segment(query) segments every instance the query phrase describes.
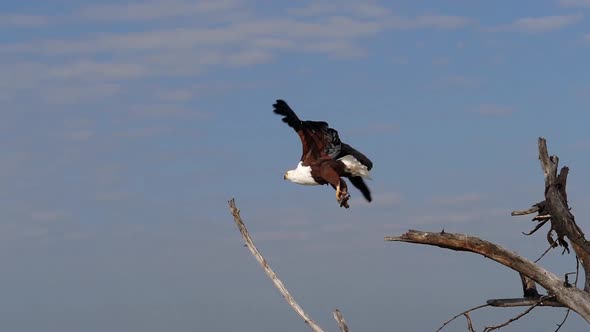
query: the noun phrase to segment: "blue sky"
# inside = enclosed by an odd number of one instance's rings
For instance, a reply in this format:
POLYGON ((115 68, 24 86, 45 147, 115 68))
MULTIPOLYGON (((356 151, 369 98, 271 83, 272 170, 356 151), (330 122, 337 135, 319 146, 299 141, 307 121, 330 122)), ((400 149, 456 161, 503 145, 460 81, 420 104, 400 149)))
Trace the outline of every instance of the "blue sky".
MULTIPOLYGON (((337 330, 329 312, 338 306, 354 331, 382 331, 393 326, 402 331, 430 331, 454 314, 491 298, 520 296, 519 276, 481 257, 400 243, 383 243, 383 237, 413 229, 470 233, 498 243, 535 260, 547 247, 543 233, 526 239, 521 233, 534 227, 526 218, 509 217, 510 210, 525 208, 542 199, 543 180, 537 157, 537 137, 547 137, 550 152, 560 156, 562 165, 570 165, 569 200, 580 226, 589 232, 590 202, 590 138, 588 131, 590 92, 590 0, 496 1, 330 1, 156 0, 147 2, 58 0, 44 3, 37 1, 1 1, 0 6, 0 182, 0 199, 1 325, 9 331, 223 331, 300 331, 305 329, 243 246, 226 204, 234 196, 255 242, 303 307, 327 330, 337 330), (301 148, 296 134, 271 112, 276 98, 286 99, 302 119, 324 120, 339 131, 341 138, 374 160, 371 205, 355 190, 348 211, 337 207, 331 187, 302 187, 282 180, 283 172, 296 166, 301 148)), ((562 320, 563 310, 540 308, 505 331, 547 329, 562 320)), ((574 258, 555 251, 545 257, 542 264, 560 275, 575 270, 574 258)), ((479 327, 509 319, 517 310, 487 308, 471 316, 479 327)), ((586 331, 587 325, 575 315, 566 323, 567 331, 586 331)), ((463 320, 447 330, 464 330, 463 320)))

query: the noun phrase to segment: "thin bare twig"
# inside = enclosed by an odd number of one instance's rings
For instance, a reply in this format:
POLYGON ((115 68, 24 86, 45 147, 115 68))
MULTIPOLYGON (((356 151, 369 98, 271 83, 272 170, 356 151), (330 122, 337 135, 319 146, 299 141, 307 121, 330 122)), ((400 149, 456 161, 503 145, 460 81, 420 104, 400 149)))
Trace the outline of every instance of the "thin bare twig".
POLYGON ((564 317, 561 323, 557 324, 557 329, 553 332, 557 332, 559 331, 566 321, 568 317, 571 310, 571 309, 568 308, 564 317))
MULTIPOLYGON (((536 303, 518 315, 501 324, 490 326, 488 326, 484 328, 484 332, 488 332, 499 329, 506 326, 515 321, 521 318, 527 314, 540 304, 545 300, 548 298, 542 298, 536 303)), ((549 298, 553 298, 555 297, 551 297, 549 298)))
POLYGON ((468 324, 470 324, 470 319, 468 315, 468 313, 469 313, 478 309, 483 308, 489 306, 488 304, 483 304, 485 305, 481 305, 471 308, 456 315, 450 319, 444 322, 442 326, 435 331, 435 332, 439 332, 440 331, 447 325, 457 318, 463 315, 465 315, 468 319, 468 324))
MULTIPOLYGON (((571 312, 571 309, 567 308, 566 313, 562 321, 558 324, 556 330, 553 332, 558 332, 565 323, 566 322, 570 312, 571 312)), ((578 280, 579 274, 579 259, 577 255, 575 256, 576 260, 576 276, 574 282, 574 287, 577 287, 578 280)))
POLYGON ((472 321, 470 317, 469 313, 465 313, 464 316, 466 317, 468 330, 471 332, 476 332, 473 327, 472 321))
POLYGON ((249 250, 259 263, 287 302, 293 309, 305 322, 314 332, 324 332, 303 310, 297 303, 273 270, 271 268, 263 256, 256 247, 247 230, 245 225, 240 216, 240 212, 235 203, 235 199, 233 199, 228 202, 232 214, 240 232, 249 250))
POLYGON ((338 308, 333 311, 333 316, 337 323, 341 332, 349 332, 349 329, 344 318, 338 308))
POLYGON ((539 262, 553 247, 554 249, 554 246, 557 242, 557 240, 554 240, 541 256, 536 260, 533 262, 535 263, 539 262))

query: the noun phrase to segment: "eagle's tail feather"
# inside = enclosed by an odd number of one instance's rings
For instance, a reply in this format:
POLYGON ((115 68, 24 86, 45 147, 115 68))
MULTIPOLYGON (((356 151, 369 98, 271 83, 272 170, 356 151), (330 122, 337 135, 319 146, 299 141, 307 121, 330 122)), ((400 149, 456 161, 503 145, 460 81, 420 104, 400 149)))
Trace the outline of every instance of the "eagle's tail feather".
POLYGON ((274 109, 274 113, 279 115, 283 115, 285 117, 281 120, 288 124, 291 128, 297 129, 301 123, 301 121, 294 112, 284 100, 278 99, 275 104, 273 104, 274 109))

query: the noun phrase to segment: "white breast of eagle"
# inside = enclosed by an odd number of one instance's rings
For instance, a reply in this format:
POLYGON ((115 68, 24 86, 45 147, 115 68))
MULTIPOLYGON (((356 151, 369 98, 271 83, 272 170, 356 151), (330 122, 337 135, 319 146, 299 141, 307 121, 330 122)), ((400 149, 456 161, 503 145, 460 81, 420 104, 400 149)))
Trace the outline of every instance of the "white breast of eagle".
MULTIPOLYGON (((294 183, 302 185, 320 185, 313 178, 311 174, 311 166, 304 166, 300 160, 297 166, 294 170, 288 170, 284 177, 294 183)), ((359 176, 370 179, 370 173, 365 165, 364 165, 351 155, 347 155, 337 159, 338 160, 343 162, 345 166, 345 170, 353 176, 359 176)))

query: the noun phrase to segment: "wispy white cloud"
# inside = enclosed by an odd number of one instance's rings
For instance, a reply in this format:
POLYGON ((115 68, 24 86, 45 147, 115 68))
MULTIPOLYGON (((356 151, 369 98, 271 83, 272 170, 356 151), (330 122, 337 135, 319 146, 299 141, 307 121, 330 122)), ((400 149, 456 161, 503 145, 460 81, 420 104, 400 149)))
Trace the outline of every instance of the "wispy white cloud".
POLYGON ((590 7, 590 0, 559 0, 560 5, 564 6, 565 7, 590 7))
POLYGON ((361 48, 353 43, 345 41, 329 41, 327 42, 319 42, 311 43, 305 46, 304 50, 314 53, 323 53, 334 56, 339 57, 361 57, 366 55, 366 51, 361 48))
POLYGON ((485 116, 497 116, 508 115, 512 113, 513 113, 513 109, 510 107, 500 105, 488 104, 481 104, 475 111, 475 112, 485 116))
POLYGON ((42 222, 52 222, 60 220, 62 220, 68 216, 68 213, 62 210, 37 210, 39 211, 35 211, 31 212, 31 218, 33 221, 42 222))
POLYGON ((433 83, 434 87, 438 89, 457 88, 468 88, 470 89, 479 88, 481 84, 481 80, 477 77, 462 75, 446 75, 448 76, 443 76, 436 79, 433 83))
POLYGON ((252 235, 252 236, 256 238, 256 241, 262 242, 271 241, 281 241, 290 240, 301 241, 306 240, 310 238, 310 234, 306 231, 290 230, 269 230, 265 231, 259 231, 252 235))
POLYGON ((109 4, 86 7, 74 14, 74 16, 85 19, 111 21, 144 21, 180 17, 192 17, 196 15, 209 15, 235 9, 241 7, 242 1, 238 0, 200 0, 196 1, 180 0, 172 0, 164 1, 152 0, 143 2, 134 2, 123 4, 109 4))
POLYGON ((406 29, 417 28, 451 29, 456 29, 465 27, 469 25, 476 24, 478 21, 468 17, 447 15, 435 14, 416 16, 415 18, 399 17, 395 17, 393 21, 394 28, 395 27, 406 29))
POLYGON ((143 76, 148 71, 143 66, 133 63, 114 63, 86 61, 82 61, 63 65, 52 66, 48 68, 48 73, 50 78, 63 79, 78 79, 82 80, 99 78, 106 79, 120 79, 137 78, 143 76))
POLYGON ((196 117, 202 120, 207 119, 213 115, 209 113, 204 111, 195 110, 185 106, 181 103, 162 103, 152 102, 148 104, 133 105, 127 110, 130 114, 142 116, 165 116, 167 117, 173 115, 191 115, 196 117))
POLYGON ((325 224, 321 226, 321 230, 323 231, 332 232, 341 232, 358 231, 361 227, 362 225, 358 223, 346 222, 340 222, 340 221, 336 223, 325 224))
POLYGON ((322 1, 315 1, 304 7, 291 8, 286 11, 291 15, 307 17, 338 13, 350 13, 362 16, 371 17, 379 17, 388 16, 391 14, 391 10, 376 3, 371 3, 359 1, 341 1, 337 3, 336 2, 322 1))
POLYGON ((450 64, 451 60, 447 57, 437 57, 432 60, 432 64, 437 65, 446 65, 450 64))
POLYGON ((374 123, 362 126, 358 126, 352 129, 345 130, 344 133, 347 135, 364 135, 368 134, 372 135, 381 134, 390 134, 399 132, 400 128, 399 124, 395 123, 387 123, 374 123))
POLYGON ((442 212, 439 214, 433 213, 414 216, 409 218, 409 224, 422 226, 425 225, 441 225, 441 226, 453 224, 458 224, 472 222, 476 222, 484 218, 506 216, 508 212, 504 209, 498 208, 486 208, 488 209, 468 210, 449 212, 442 212))
POLYGON ((164 91, 160 91, 157 93, 157 97, 162 100, 168 102, 184 102, 193 99, 197 93, 193 89, 187 88, 177 89, 164 91))
MULTIPOLYGON (((150 0, 127 3, 109 4, 85 7, 57 17, 10 16, 15 23, 18 17, 24 23, 65 23, 73 25, 91 21, 99 25, 115 21, 140 22, 146 26, 140 30, 101 33, 99 28, 80 37, 31 40, 0 44, 0 57, 13 58, 35 57, 35 61, 12 63, 0 66, 3 74, 0 78, 0 100, 7 100, 18 96, 23 92, 41 94, 44 100, 54 103, 77 103, 115 95, 122 86, 127 86, 125 81, 163 77, 194 77, 217 67, 252 66, 271 62, 284 51, 325 55, 342 58, 363 57, 368 54, 363 42, 388 30, 425 29, 456 29, 477 22, 466 17, 435 14, 402 17, 376 2, 345 1, 336 5, 330 2, 313 2, 306 7, 292 8, 277 14, 262 12, 244 0, 202 0, 198 1, 180 0, 150 0), (178 24, 168 20, 165 25, 152 23, 159 20, 184 17, 192 19, 178 24), (235 20, 222 20, 228 17, 240 17, 235 20), (73 88, 70 95, 66 95, 65 90, 73 88)), ((191 98, 191 93, 186 91, 162 98, 168 102, 182 102, 191 98)))
POLYGON ((559 15, 539 17, 530 17, 520 18, 509 24, 488 28, 489 31, 515 31, 529 33, 537 33, 558 30, 567 26, 575 24, 583 20, 583 15, 579 14, 575 14, 573 15, 559 15))
POLYGON ((119 191, 105 191, 103 192, 99 192, 95 195, 95 199, 98 201, 116 201, 116 202, 128 200, 132 196, 130 193, 119 191))
POLYGON ((470 193, 468 194, 458 195, 452 196, 454 195, 444 196, 439 196, 432 198, 432 202, 436 204, 445 205, 462 205, 468 203, 472 203, 477 202, 482 200, 482 195, 475 193, 470 193))
POLYGON ((93 137, 95 134, 94 130, 84 129, 82 130, 78 130, 66 133, 66 138, 73 141, 86 141, 93 137))
POLYGON ((74 104, 82 102, 94 101, 114 96, 115 95, 122 91, 122 86, 114 83, 108 83, 90 82, 92 83, 80 84, 64 84, 52 86, 44 86, 42 90, 39 91, 43 100, 52 104, 74 104))
POLYGON ((9 14, 0 15, 0 27, 4 26, 8 26, 35 27, 46 25, 50 23, 50 18, 46 16, 38 15, 9 14))
POLYGON ((399 205, 403 199, 403 195, 399 193, 395 192, 389 192, 379 193, 375 192, 371 195, 373 196, 373 201, 369 203, 363 198, 361 194, 357 192, 357 194, 352 200, 351 205, 362 207, 385 207, 399 205))
POLYGON ((407 57, 404 57, 398 56, 393 58, 392 57, 392 62, 399 65, 405 65, 409 63, 409 61, 407 57))
POLYGON ((116 134, 117 136, 121 136, 131 138, 139 138, 152 137, 163 133, 167 131, 167 129, 159 127, 142 127, 138 128, 129 128, 125 130, 122 132, 116 134))

